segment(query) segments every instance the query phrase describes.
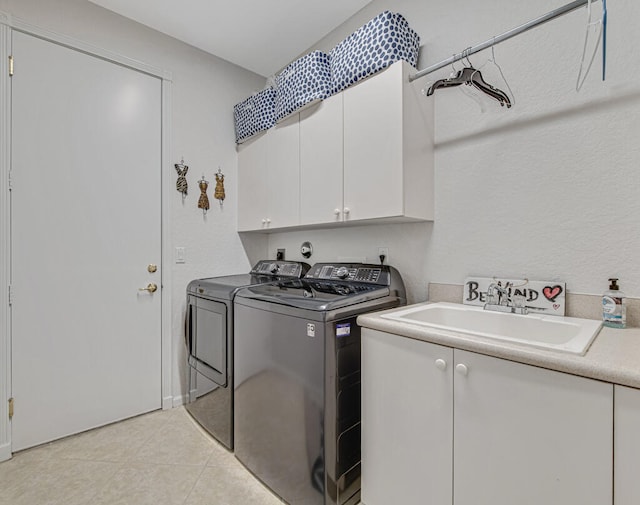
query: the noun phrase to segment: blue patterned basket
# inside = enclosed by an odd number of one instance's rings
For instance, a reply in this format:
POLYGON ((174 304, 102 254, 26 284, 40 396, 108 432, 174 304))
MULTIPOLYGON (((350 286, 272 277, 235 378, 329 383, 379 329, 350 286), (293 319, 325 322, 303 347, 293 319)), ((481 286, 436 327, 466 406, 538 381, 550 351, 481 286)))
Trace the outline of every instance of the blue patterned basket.
POLYGON ((266 88, 234 106, 234 112, 236 139, 236 143, 241 143, 257 133, 270 128, 275 124, 275 97, 276 91, 272 88, 266 88))
POLYGON ((331 96, 332 84, 329 56, 325 53, 320 51, 314 51, 294 61, 275 77, 276 87, 275 108, 277 122, 308 104, 331 96))
POLYGON ((399 60, 405 60, 413 66, 417 66, 420 38, 402 15, 388 11, 384 11, 349 36, 335 47, 330 53, 330 62, 333 84, 332 93, 336 93, 384 69, 399 60))

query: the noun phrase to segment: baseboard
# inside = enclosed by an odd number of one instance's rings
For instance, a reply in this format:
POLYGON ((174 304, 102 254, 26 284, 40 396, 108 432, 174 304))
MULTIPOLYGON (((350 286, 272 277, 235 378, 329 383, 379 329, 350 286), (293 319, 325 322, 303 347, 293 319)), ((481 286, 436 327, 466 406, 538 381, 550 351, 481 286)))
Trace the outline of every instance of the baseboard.
POLYGON ((179 407, 186 404, 187 403, 187 399, 186 395, 181 395, 173 397, 172 402, 172 407, 175 408, 179 407))
POLYGON ((11 459, 12 455, 11 448, 11 444, 5 444, 0 446, 0 462, 2 462, 11 459))
POLYGON ((168 410, 173 408, 174 406, 174 397, 170 396, 168 397, 164 397, 162 401, 162 410, 168 410))

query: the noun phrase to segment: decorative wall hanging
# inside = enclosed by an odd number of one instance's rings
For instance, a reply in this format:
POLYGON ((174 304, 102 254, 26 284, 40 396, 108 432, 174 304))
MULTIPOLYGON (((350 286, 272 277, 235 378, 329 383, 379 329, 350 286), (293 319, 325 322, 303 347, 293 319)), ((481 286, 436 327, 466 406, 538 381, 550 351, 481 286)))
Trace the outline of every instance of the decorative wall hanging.
POLYGON ((203 209, 203 215, 206 215, 207 210, 210 208, 209 201, 206 191, 209 183, 205 179, 203 174, 201 181, 200 179, 198 182, 201 193, 198 202, 198 208, 203 209))
POLYGON ((218 171, 215 175, 216 180, 216 184, 214 192, 214 198, 218 199, 221 207, 222 207, 225 196, 224 179, 224 175, 219 167, 218 171))
POLYGON ((178 177, 176 183, 176 190, 182 194, 183 202, 187 194, 188 188, 188 184, 186 179, 186 175, 188 171, 189 167, 184 164, 184 159, 182 158, 180 163, 174 164, 174 166, 178 174, 178 177))
POLYGON ((565 304, 566 282, 520 279, 468 277, 465 281, 464 289, 463 304, 481 306, 487 302, 487 293, 489 285, 494 283, 507 289, 509 297, 516 296, 521 296, 529 313, 538 313, 565 316, 565 304))

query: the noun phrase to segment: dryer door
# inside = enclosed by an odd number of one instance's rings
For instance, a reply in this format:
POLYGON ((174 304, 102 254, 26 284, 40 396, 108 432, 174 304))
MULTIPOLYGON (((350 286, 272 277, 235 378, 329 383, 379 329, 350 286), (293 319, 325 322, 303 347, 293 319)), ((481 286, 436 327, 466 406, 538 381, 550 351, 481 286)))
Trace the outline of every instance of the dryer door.
POLYGON ((227 358, 228 333, 227 320, 228 306, 224 303, 189 296, 188 313, 188 333, 187 340, 189 347, 189 364, 199 372, 217 384, 226 387, 228 378, 227 369, 228 365, 227 358))

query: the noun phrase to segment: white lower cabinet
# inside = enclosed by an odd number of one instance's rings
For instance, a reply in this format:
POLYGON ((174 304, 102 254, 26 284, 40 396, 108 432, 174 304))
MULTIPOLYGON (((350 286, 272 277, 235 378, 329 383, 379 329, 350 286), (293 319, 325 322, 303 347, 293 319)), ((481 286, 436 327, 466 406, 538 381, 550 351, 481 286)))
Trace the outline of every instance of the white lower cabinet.
POLYGON ((614 438, 614 471, 615 481, 614 490, 614 505, 638 505, 640 501, 640 481, 638 471, 638 460, 640 453, 640 390, 615 385, 615 402, 614 417, 615 421, 614 438))
POLYGON ((362 505, 385 505, 390 503, 440 505, 604 505, 612 503, 613 485, 613 385, 593 380, 376 331, 364 328, 362 345, 362 505))
POLYGON ((452 452, 453 412, 452 349, 363 328, 361 361, 362 385, 362 478, 361 501, 367 505, 450 504, 452 499, 452 452))

